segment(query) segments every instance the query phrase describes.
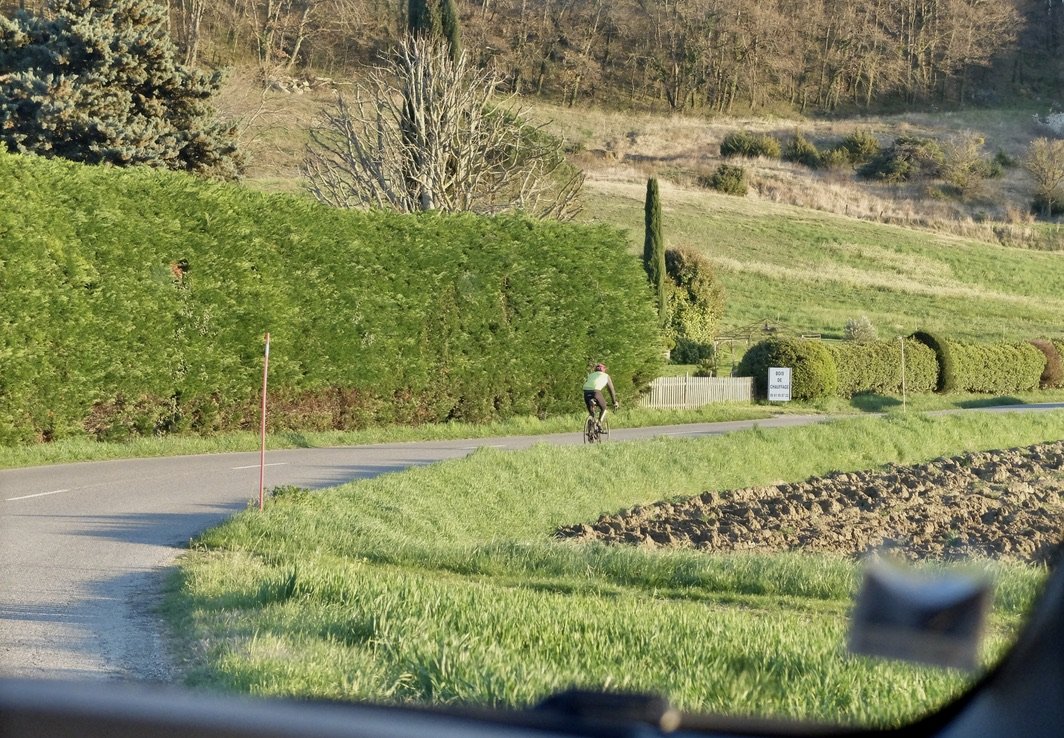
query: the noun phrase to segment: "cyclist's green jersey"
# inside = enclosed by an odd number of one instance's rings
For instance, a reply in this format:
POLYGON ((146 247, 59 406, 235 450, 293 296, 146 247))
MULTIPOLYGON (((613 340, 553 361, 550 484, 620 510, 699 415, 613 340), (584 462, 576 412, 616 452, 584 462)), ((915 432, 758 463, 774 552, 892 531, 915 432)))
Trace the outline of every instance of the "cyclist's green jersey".
POLYGON ((588 391, 600 391, 608 385, 610 380, 609 376, 606 372, 595 371, 588 375, 583 386, 583 390, 588 391))

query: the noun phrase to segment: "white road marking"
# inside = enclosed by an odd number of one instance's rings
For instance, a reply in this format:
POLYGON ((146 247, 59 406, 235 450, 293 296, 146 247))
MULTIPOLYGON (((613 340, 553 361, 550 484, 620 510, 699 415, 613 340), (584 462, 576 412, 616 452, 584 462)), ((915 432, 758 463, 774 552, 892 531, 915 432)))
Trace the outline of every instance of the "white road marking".
POLYGON ((52 491, 39 493, 5 499, 5 501, 14 501, 27 499, 51 495, 62 493, 70 491, 69 489, 61 489, 52 491))
MULTIPOLYGON (((259 463, 254 465, 232 467, 233 470, 239 470, 256 468, 260 468, 259 463)), ((263 465, 267 467, 274 466, 287 465, 287 462, 276 462, 263 465)))

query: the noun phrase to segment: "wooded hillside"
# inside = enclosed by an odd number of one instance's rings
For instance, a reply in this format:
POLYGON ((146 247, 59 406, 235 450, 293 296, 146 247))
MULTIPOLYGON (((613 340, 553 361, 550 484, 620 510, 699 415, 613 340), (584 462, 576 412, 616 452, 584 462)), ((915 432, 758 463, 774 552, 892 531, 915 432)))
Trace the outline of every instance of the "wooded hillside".
MULTIPOLYGON (((574 104, 584 101, 665 109, 732 112, 784 107, 799 110, 878 109, 917 104, 994 103, 1023 97, 1058 94, 1064 84, 1064 3, 1040 0, 871 0, 861 3, 826 0, 459 0, 464 47, 482 64, 496 64, 512 90, 574 104)), ((221 65, 255 59, 267 78, 309 74, 344 75, 391 45, 404 27, 405 1, 363 0, 168 0, 172 33, 190 64, 221 65)), ((0 9, 10 13, 20 5, 37 12, 47 0, 0 0, 0 9)))

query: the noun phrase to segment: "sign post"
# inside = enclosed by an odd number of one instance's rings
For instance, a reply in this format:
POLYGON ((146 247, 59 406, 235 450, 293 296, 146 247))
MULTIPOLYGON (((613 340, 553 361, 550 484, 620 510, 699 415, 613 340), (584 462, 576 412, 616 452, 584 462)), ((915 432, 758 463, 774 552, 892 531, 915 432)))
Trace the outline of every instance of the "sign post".
POLYGON ((792 397, 791 390, 792 386, 791 381, 792 369, 788 367, 770 367, 768 371, 768 400, 771 402, 784 402, 791 401, 792 397))
POLYGON ((259 505, 260 511, 264 509, 264 487, 265 465, 266 429, 267 385, 270 343, 270 335, 267 331, 264 337, 265 345, 261 403, 261 423, 260 434, 261 438, 260 453, 259 498, 259 505))

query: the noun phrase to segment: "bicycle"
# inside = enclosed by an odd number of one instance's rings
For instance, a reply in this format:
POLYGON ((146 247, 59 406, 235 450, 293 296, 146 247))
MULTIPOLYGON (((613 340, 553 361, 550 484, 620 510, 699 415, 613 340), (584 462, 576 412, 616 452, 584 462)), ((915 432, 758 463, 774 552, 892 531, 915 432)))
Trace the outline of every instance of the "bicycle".
POLYGON ((596 420, 594 417, 589 415, 585 421, 584 432, 584 443, 599 443, 609 440, 609 424, 607 418, 603 417, 601 421, 596 420))

